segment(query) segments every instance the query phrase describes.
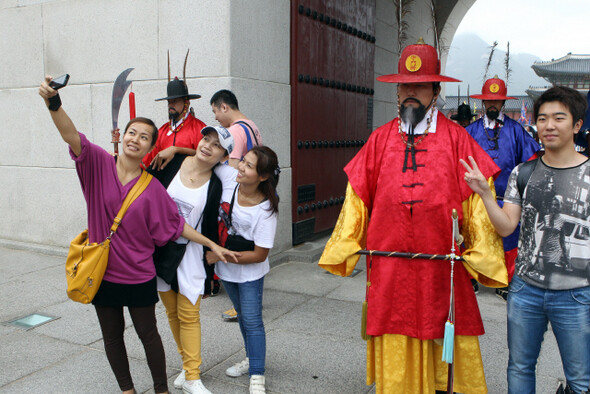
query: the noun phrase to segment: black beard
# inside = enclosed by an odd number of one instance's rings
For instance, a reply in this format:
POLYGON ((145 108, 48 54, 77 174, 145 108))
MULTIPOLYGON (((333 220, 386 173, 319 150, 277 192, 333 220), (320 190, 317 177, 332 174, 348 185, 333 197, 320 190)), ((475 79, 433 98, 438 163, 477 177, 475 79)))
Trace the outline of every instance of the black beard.
POLYGON ((499 115, 499 111, 495 109, 488 109, 486 112, 486 117, 487 115, 488 119, 492 121, 497 119, 499 115))
POLYGON ((177 121, 180 115, 176 110, 171 110, 173 111, 169 111, 169 119, 175 122, 177 121))
POLYGON ((400 107, 400 112, 401 119, 405 122, 410 124, 414 127, 421 121, 423 120, 426 114, 426 107, 422 103, 418 102, 419 106, 415 108, 411 106, 407 106, 404 104, 410 100, 415 101, 414 99, 406 99, 400 107))

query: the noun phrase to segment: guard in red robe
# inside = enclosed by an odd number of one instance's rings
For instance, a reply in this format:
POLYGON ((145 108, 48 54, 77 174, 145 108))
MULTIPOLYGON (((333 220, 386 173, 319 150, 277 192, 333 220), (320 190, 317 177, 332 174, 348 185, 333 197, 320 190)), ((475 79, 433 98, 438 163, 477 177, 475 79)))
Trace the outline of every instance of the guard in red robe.
POLYGON ((176 154, 194 155, 198 144, 202 136, 200 132, 206 125, 192 114, 190 110, 190 100, 202 97, 196 94, 189 94, 185 81, 176 77, 168 83, 167 90, 168 96, 155 101, 167 100, 169 116, 170 120, 159 128, 157 141, 153 149, 143 158, 143 164, 148 168, 151 164, 155 170, 161 170, 173 159, 176 154))
MULTIPOLYGON (((464 129, 446 118, 435 106, 440 89, 440 82, 457 80, 440 74, 440 62, 434 48, 422 42, 404 48, 398 64, 399 73, 378 77, 381 82, 398 83, 398 102, 401 119, 397 118, 374 131, 366 144, 345 168, 349 181, 344 205, 336 226, 318 265, 332 273, 344 276, 349 275, 358 261, 357 252, 362 249, 433 254, 450 254, 452 238, 452 209, 458 210, 461 232, 466 238, 461 253, 466 262, 454 264, 455 324, 454 358, 455 379, 454 391, 468 394, 482 394, 487 392, 478 339, 484 330, 477 303, 470 281, 471 275, 490 287, 506 286, 507 278, 501 239, 493 229, 479 196, 473 193, 463 180, 465 171, 459 162, 460 158, 474 156, 491 186, 499 168, 464 129)), ((431 260, 367 256, 367 303, 366 333, 372 336, 367 343, 367 385, 376 382, 377 393, 430 393, 447 389, 448 364, 441 360, 442 350, 441 345, 450 305, 451 262, 444 260, 431 260)))

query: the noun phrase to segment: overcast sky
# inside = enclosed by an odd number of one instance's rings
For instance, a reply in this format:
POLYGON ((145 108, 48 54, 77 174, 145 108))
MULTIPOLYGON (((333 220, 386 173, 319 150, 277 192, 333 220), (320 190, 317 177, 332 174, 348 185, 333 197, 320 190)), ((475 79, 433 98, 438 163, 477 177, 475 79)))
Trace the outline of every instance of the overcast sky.
POLYGON ((564 56, 569 52, 576 54, 590 54, 590 0, 477 0, 469 10, 459 26, 455 35, 463 33, 475 33, 490 44, 494 41, 498 41, 498 49, 506 50, 506 45, 509 40, 511 53, 529 53, 537 56, 546 61, 564 56))

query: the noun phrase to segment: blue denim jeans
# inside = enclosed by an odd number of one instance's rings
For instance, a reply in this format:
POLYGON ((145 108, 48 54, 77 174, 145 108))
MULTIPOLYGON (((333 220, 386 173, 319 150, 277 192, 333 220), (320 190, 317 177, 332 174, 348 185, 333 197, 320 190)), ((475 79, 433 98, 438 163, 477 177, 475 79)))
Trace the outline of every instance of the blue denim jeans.
POLYGON ((536 365, 544 335, 549 321, 557 341, 567 382, 576 394, 587 389, 590 383, 590 287, 568 290, 547 290, 528 284, 515 275, 510 285, 507 303, 508 319, 508 346, 509 352, 508 375, 508 386, 509 394, 522 394, 535 393, 535 377, 536 365))
POLYGON ((238 314, 238 319, 239 325, 244 341, 247 356, 249 359, 249 375, 264 375, 265 369, 266 340, 264 324, 262 318, 262 305, 264 277, 257 280, 241 283, 222 281, 223 286, 230 298, 234 307, 238 314))

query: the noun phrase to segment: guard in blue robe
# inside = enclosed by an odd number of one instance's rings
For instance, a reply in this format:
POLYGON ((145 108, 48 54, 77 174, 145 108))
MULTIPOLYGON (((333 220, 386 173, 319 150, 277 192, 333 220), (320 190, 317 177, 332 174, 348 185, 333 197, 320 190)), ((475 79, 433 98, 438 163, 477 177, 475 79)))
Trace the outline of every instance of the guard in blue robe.
MULTIPOLYGON (((540 146, 525 130, 520 124, 502 113, 502 108, 506 100, 516 98, 507 96, 507 89, 503 80, 495 76, 484 83, 481 95, 473 95, 469 97, 482 100, 487 114, 465 128, 469 133, 488 154, 501 169, 501 174, 494 180, 499 206, 504 205, 502 201, 509 177, 513 169, 519 164, 527 161, 539 151, 540 146)), ((518 226, 514 233, 503 239, 506 262, 510 280, 514 272, 514 263, 517 253, 519 230, 518 226)), ((498 289, 497 294, 503 298, 506 294, 503 289, 498 289)))

